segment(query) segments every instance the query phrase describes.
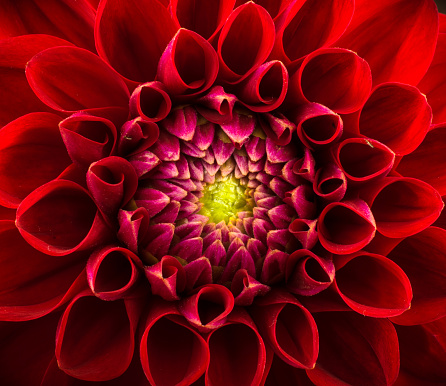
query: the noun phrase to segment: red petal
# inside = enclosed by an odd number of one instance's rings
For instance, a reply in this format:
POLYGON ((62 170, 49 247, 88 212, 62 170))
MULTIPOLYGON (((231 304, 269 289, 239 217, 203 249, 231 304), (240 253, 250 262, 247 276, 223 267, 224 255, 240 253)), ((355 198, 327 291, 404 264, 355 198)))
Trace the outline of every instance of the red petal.
POLYGON ((151 305, 141 340, 140 349, 142 367, 150 383, 169 386, 186 386, 191 384, 203 374, 209 363, 209 350, 206 343, 199 333, 188 325, 185 319, 181 316, 174 303, 156 300, 151 305))
POLYGON ((134 347, 134 335, 138 320, 126 302, 120 300, 112 302, 105 302, 91 295, 91 291, 84 291, 74 298, 65 311, 60 321, 56 337, 56 357, 60 368, 69 375, 81 379, 91 381, 103 381, 115 378, 123 373, 128 367, 132 359, 134 347))
POLYGON ((318 385, 366 385, 383 386, 392 385, 398 376, 399 366, 399 358, 398 339, 394 327, 387 319, 364 318, 364 316, 349 312, 331 312, 329 313, 316 313, 315 317, 320 336, 320 350, 317 364, 314 370, 307 370, 307 374, 312 382, 318 385))
POLYGON ((44 253, 57 256, 69 254, 77 250, 85 249, 107 241, 105 224, 99 215, 95 204, 87 191, 79 185, 73 182, 65 180, 54 180, 35 190, 22 202, 17 211, 17 218, 16 223, 20 232, 27 242, 35 248, 44 253))
POLYGON ((274 42, 275 31, 274 30, 274 24, 270 16, 265 9, 251 2, 250 2, 239 7, 231 13, 221 31, 218 41, 218 48, 217 52, 220 60, 220 77, 230 83, 234 83, 243 80, 261 64, 266 60, 270 53, 274 42))
POLYGON ((130 111, 133 116, 141 116, 146 121, 158 122, 166 117, 170 111, 172 103, 165 87, 161 82, 149 82, 140 85, 134 90, 130 99, 130 111))
POLYGON ((46 34, 56 36, 71 42, 77 46, 94 51, 93 28, 94 24, 95 12, 87 0, 25 0, 18 2, 5 2, 2 6, 2 11, 0 14, 0 38, 30 34, 46 34))
POLYGON ((116 106, 125 108, 128 106, 129 92, 123 80, 106 64, 97 56, 86 50, 72 47, 54 47, 43 51, 34 56, 27 64, 26 73, 29 84, 38 97, 47 105, 57 110, 68 111, 116 106))
POLYGON ((442 195, 446 195, 446 175, 443 170, 446 170, 446 140, 446 125, 442 124, 433 127, 427 134, 425 138, 419 147, 411 153, 402 158, 397 167, 397 172, 404 176, 417 178, 431 185, 442 195))
POLYGON ((154 80, 159 59, 167 45, 174 35, 177 29, 177 25, 171 18, 167 9, 158 0, 103 0, 100 4, 97 13, 95 29, 95 35, 96 45, 99 55, 111 65, 114 69, 127 78, 139 82, 145 82, 154 80))
POLYGON ((211 40, 216 36, 217 32, 221 29, 234 7, 235 0, 224 1, 220 0, 171 0, 170 6, 173 17, 176 19, 181 27, 194 31, 206 39, 211 40))
POLYGON ((394 249, 387 256, 401 267, 409 278, 413 289, 414 296, 410 310, 399 316, 392 319, 393 322, 406 325, 421 324, 430 322, 446 315, 446 231, 439 228, 430 227, 420 233, 405 239, 394 249))
POLYGON ((386 257, 380 255, 363 252, 358 252, 353 255, 342 257, 339 256, 334 258, 336 269, 335 288, 347 305, 355 311, 363 315, 382 318, 399 315, 409 308, 412 297, 411 283, 402 269, 396 264, 386 257))
POLYGON ((361 134, 379 141, 391 148, 398 155, 405 155, 416 149, 423 140, 429 128, 432 116, 431 109, 427 102, 425 97, 417 88, 408 85, 393 83, 386 83, 375 88, 372 92, 360 113, 359 124, 359 130, 361 134))
POLYGON ((26 196, 37 187, 55 178, 71 163, 59 133, 58 126, 60 119, 57 115, 46 113, 31 113, 15 120, 1 129, 0 134, 0 204, 10 207, 17 207, 26 196))
POLYGON ((423 77, 431 62, 434 53, 438 30, 438 13, 434 2, 429 0, 416 0, 403 3, 397 0, 376 1, 372 3, 366 0, 356 0, 354 16, 347 30, 334 45, 349 48, 368 61, 372 70, 374 84, 390 81, 415 84, 423 77))
POLYGON ((305 58, 296 72, 290 76, 289 86, 290 90, 285 103, 294 103, 292 104, 315 102, 325 106, 337 113, 351 113, 361 108, 369 95, 371 87, 371 73, 367 62, 351 51, 339 48, 327 48, 314 51, 305 58))
POLYGON ((342 200, 346 192, 347 188, 347 181, 345 175, 339 167, 333 163, 329 163, 318 170, 315 176, 313 187, 314 192, 328 202, 334 201, 338 201, 342 200))

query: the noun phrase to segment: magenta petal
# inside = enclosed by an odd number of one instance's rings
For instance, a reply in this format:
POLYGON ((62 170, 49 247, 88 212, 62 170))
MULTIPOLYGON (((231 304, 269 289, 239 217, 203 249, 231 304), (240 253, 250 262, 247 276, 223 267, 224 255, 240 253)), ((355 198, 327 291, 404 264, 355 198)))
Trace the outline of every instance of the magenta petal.
POLYGON ((328 201, 338 201, 342 200, 347 190, 347 180, 345 175, 342 171, 335 163, 329 163, 318 170, 315 176, 313 187, 314 192, 325 200, 328 201))
POLYGON ((175 136, 185 141, 190 141, 193 139, 197 125, 197 115, 196 110, 189 106, 180 109, 176 109, 171 112, 167 118, 162 121, 162 127, 166 129, 170 133, 175 136))
POLYGON ((128 108, 129 92, 123 80, 105 63, 98 57, 90 52, 83 49, 72 47, 54 47, 43 51, 34 56, 28 63, 26 69, 26 75, 31 88, 42 101, 50 107, 60 111, 67 111, 71 112, 79 110, 106 107, 119 107, 128 108))
POLYGON ((187 261, 187 263, 197 259, 202 256, 203 241, 201 237, 192 238, 180 241, 180 242, 170 249, 169 253, 172 255, 178 256, 187 261))
POLYGON ((303 248, 309 250, 313 248, 316 244, 318 240, 317 229, 316 231, 317 220, 295 219, 289 226, 288 230, 292 233, 297 240, 301 243, 303 248))
POLYGON ((57 177, 71 162, 61 139, 58 128, 59 117, 49 113, 31 113, 20 118, 3 127, 0 132, 0 204, 9 207, 17 207, 21 200, 33 190, 43 184, 57 177))
POLYGON ((196 290, 194 294, 186 298, 182 299, 179 305, 179 310, 188 321, 192 325, 202 333, 206 333, 223 325, 234 306, 234 298, 230 290, 220 284, 206 284, 196 290))
POLYGON ((108 233, 104 221, 101 217, 93 200, 88 192, 81 186, 73 182, 65 180, 54 180, 33 191, 21 204, 17 210, 17 217, 16 224, 20 232, 27 242, 35 248, 44 253, 57 256, 66 255, 78 250, 86 249, 107 241, 108 233))
POLYGON ((226 123, 232 119, 232 113, 235 103, 237 99, 234 95, 225 93, 223 87, 219 86, 214 86, 205 96, 201 97, 198 101, 197 109, 204 118, 211 122, 216 123, 226 123))
POLYGON ((267 59, 273 46, 275 33, 274 28, 274 24, 270 16, 264 8, 250 2, 242 5, 232 12, 226 21, 219 36, 217 53, 220 61, 220 72, 219 77, 230 83, 239 82, 245 78, 267 59), (239 38, 243 35, 243 39, 239 38))
POLYGON ((191 327, 180 314, 174 303, 158 300, 151 304, 141 339, 140 348, 141 362, 144 372, 152 385, 158 384, 169 386, 186 386, 191 384, 203 374, 209 363, 209 350, 205 341, 197 331, 191 327))
POLYGON ((317 326, 310 312, 297 301, 293 296, 288 293, 279 291, 272 291, 263 297, 257 299, 251 310, 251 314, 264 339, 270 344, 276 354, 285 362, 295 367, 302 368, 314 368, 318 354, 319 339, 317 326))
POLYGON ((99 298, 103 300, 115 300, 123 298, 132 290, 139 276, 138 266, 142 265, 137 255, 127 249, 115 246, 107 246, 94 252, 90 257, 87 263, 86 269, 89 286, 94 294, 99 298))
MULTIPOLYGON (((229 259, 226 263, 226 266, 220 278, 220 283, 225 283, 232 280, 235 274, 241 269, 245 269, 250 275, 255 276, 256 271, 253 258, 244 246, 241 246, 229 259)), ((230 251, 228 249, 228 256, 230 251)))
POLYGON ((194 96, 210 88, 216 79, 218 72, 218 57, 213 47, 203 37, 192 31, 180 28, 166 48, 158 64, 157 79, 163 83, 171 95, 179 97, 187 95, 188 97, 194 96))
POLYGON ((155 144, 159 138, 160 132, 156 123, 148 121, 146 121, 139 117, 138 117, 130 121, 128 121, 120 128, 120 135, 118 145, 118 153, 121 155, 135 155, 145 150, 155 144))
POLYGON ((149 227, 148 234, 149 241, 145 249, 147 252, 159 259, 166 255, 170 247, 171 242, 173 237, 175 226, 171 223, 159 223, 149 227))
POLYGON ((65 311, 60 321, 56 337, 56 357, 60 368, 68 374, 76 378, 92 381, 103 381, 115 378, 123 373, 128 367, 132 358, 134 347, 134 335, 137 325, 137 317, 128 303, 121 300, 110 302, 105 302, 91 295, 91 291, 84 291, 74 298, 65 311))
POLYGON ((155 295, 161 296, 164 299, 170 301, 179 300, 180 298, 178 294, 184 290, 186 283, 186 275, 183 267, 179 261, 173 257, 166 255, 156 265, 145 267, 145 274, 151 286, 151 292, 155 295))
POLYGON ((136 192, 138 179, 135 171, 131 164, 123 158, 117 157, 107 157, 90 165, 86 176, 88 188, 101 212, 108 216, 116 215, 118 210, 127 204, 136 192))
POLYGON ((171 199, 164 193, 156 189, 147 188, 143 188, 138 190, 134 198, 136 203, 140 207, 144 207, 148 212, 150 216, 154 216, 167 206, 171 199))
POLYGON ((95 39, 98 52, 103 59, 109 62, 114 69, 127 78, 139 82, 145 82, 154 80, 159 59, 165 48, 177 30, 177 25, 171 18, 168 10, 157 0, 105 0, 100 3, 97 12, 95 30, 95 39))
POLYGON ((317 294, 330 286, 335 276, 335 269, 331 259, 319 257, 309 250, 302 249, 294 252, 287 258, 285 269, 285 276, 286 286, 289 291, 299 295, 310 296, 317 294))
POLYGON ((134 169, 139 179, 146 178, 148 173, 161 163, 160 159, 154 154, 150 151, 146 150, 129 157, 128 159, 130 163, 134 169))
POLYGON ((262 296, 266 294, 271 288, 266 285, 261 283, 256 280, 251 276, 248 273, 245 269, 241 269, 235 274, 231 284, 231 291, 235 297, 234 301, 236 306, 246 306, 251 305, 253 301, 256 296, 262 296))
POLYGON ((286 262, 288 258, 288 254, 282 251, 276 249, 272 250, 269 248, 264 260, 260 277, 261 281, 270 285, 275 284, 283 279, 285 275, 286 262))
POLYGON ((289 144, 292 138, 292 134, 295 130, 296 126, 290 121, 282 114, 277 112, 273 114, 267 113, 262 114, 259 120, 261 126, 264 131, 269 139, 273 141, 276 145, 285 146, 289 144))
MULTIPOLYGON (((237 147, 244 143, 250 137, 253 132, 255 128, 255 118, 251 115, 239 114, 235 114, 230 122, 221 125, 222 130, 226 133, 231 140, 237 147)), ((214 151, 215 154, 215 148, 214 151)))
POLYGON ((150 149, 160 160, 165 161, 178 161, 180 157, 180 144, 178 138, 172 135, 165 131, 159 131, 159 137, 154 139, 152 147, 150 149))
POLYGON ((362 200, 356 199, 356 200, 341 202, 335 202, 330 204, 325 207, 319 217, 318 224, 318 230, 319 240, 324 248, 333 253, 338 254, 346 254, 355 252, 366 246, 374 238, 376 227, 375 220, 369 206, 362 200))
POLYGON ((412 290, 410 281, 402 269, 390 259, 380 255, 363 252, 357 252, 355 254, 343 257, 335 257, 336 275, 334 287, 347 305, 355 311, 363 315, 382 318, 399 315, 410 308, 410 304, 412 299, 412 290))
POLYGON ((207 340, 211 359, 206 372, 206 384, 213 385, 232 385, 236 386, 251 385, 256 385, 260 384, 263 376, 267 354, 265 344, 254 323, 247 313, 242 309, 237 309, 230 314, 226 324, 213 331, 208 335, 207 340))
POLYGON ((146 241, 150 218, 147 209, 143 207, 140 207, 133 211, 120 210, 117 216, 119 224, 119 229, 117 233, 118 239, 126 245, 132 252, 137 253, 139 245, 144 245, 146 241))
POLYGON ((186 276, 186 290, 189 291, 195 288, 201 287, 201 286, 212 283, 212 267, 209 259, 203 256, 187 264, 184 269, 186 276))
POLYGON ((141 116, 146 121, 158 122, 166 117, 171 109, 172 103, 165 87, 161 82, 150 82, 139 85, 133 92, 130 99, 130 113, 134 116, 141 116))

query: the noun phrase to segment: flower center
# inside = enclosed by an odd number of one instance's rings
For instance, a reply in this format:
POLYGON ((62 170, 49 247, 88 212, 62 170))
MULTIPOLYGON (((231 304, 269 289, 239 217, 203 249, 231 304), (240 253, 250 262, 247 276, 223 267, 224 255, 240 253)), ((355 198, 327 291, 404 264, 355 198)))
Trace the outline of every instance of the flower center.
POLYGON ((206 185, 203 192, 203 196, 200 198, 200 202, 204 204, 199 213, 208 217, 211 222, 217 223, 224 221, 227 223, 234 221, 237 217, 237 213, 241 211, 246 211, 252 209, 248 203, 247 191, 246 187, 242 186, 239 180, 231 175, 229 175, 214 183, 206 185))

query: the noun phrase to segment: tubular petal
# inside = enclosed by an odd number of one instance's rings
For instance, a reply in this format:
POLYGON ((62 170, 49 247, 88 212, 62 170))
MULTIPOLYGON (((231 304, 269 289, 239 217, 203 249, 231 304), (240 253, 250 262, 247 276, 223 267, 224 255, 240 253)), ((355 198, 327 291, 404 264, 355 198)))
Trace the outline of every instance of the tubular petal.
POLYGON ((56 115, 48 113, 31 113, 15 120, 0 130, 0 204, 9 207, 17 207, 23 199, 36 188, 57 177, 71 162, 59 134, 58 125, 60 118, 56 115))
POLYGON ((323 167, 318 170, 315 176, 313 184, 313 189, 316 194, 324 199, 329 202, 334 201, 339 201, 343 199, 345 194, 347 190, 347 182, 345 174, 342 171, 337 165, 333 163, 329 163, 323 167))
POLYGON ((143 82, 154 81, 158 62, 165 48, 179 27, 171 18, 168 11, 161 3, 156 0, 103 0, 99 5, 96 18, 95 31, 95 40, 98 53, 105 60, 117 71, 125 77, 134 81, 143 82))
POLYGON ((171 110, 172 103, 165 87, 161 82, 153 81, 155 82, 150 82, 139 85, 132 93, 129 104, 131 114, 136 117, 140 116, 147 121, 157 122, 165 118, 171 110))
POLYGON ((105 63, 95 55, 86 50, 73 47, 53 47, 37 53, 26 65, 26 76, 31 87, 37 96, 48 106, 60 111, 70 112, 87 109, 107 107, 128 107, 129 92, 123 80, 105 63))

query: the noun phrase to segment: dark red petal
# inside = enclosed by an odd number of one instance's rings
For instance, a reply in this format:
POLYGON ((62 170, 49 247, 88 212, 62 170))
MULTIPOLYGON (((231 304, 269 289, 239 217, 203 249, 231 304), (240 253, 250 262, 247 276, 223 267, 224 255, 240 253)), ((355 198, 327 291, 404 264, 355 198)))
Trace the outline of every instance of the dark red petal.
POLYGON ((410 304, 412 299, 412 290, 410 281, 402 269, 396 264, 386 257, 380 255, 363 252, 358 252, 353 255, 342 257, 334 257, 336 269, 335 288, 349 307, 362 315, 381 318, 399 315, 410 308, 410 304))
POLYGON ((336 254, 346 254, 355 252, 361 249, 369 243, 374 238, 376 227, 375 220, 369 206, 363 201, 358 199, 353 201, 337 202, 331 203, 325 207, 319 217, 318 226, 318 233, 321 244, 329 251, 336 254))
POLYGON ((315 102, 326 106, 337 113, 351 113, 360 109, 369 95, 371 87, 371 73, 367 62, 351 51, 339 48, 327 48, 314 51, 305 58, 296 72, 290 76, 289 86, 290 90, 285 103, 302 103, 315 102))
POLYGON ((372 139, 362 138, 351 138, 343 141, 336 147, 335 152, 336 161, 338 165, 343 171, 348 179, 353 182, 364 182, 387 175, 393 167, 395 159, 395 153, 386 146, 379 142, 372 139))
MULTIPOLYGON (((118 143, 118 154, 122 155, 131 156, 139 154, 156 143, 160 137, 159 126, 155 123, 150 121, 146 121, 140 117, 138 117, 130 121, 128 121, 120 128, 120 135, 118 143)), ((165 134, 161 136, 161 140, 164 140, 165 134)), ((165 160, 165 156, 161 158, 165 160)))
POLYGON ((172 103, 165 87, 161 82, 155 82, 150 82, 139 85, 133 92, 130 99, 130 113, 136 117, 141 116, 146 121, 158 122, 166 117, 170 111, 172 103))
POLYGON ((242 80, 245 78, 267 59, 273 46, 275 33, 274 24, 270 16, 265 9, 251 2, 249 2, 239 7, 231 13, 224 25, 219 36, 217 52, 220 60, 220 70, 219 77, 230 83, 234 83, 242 80))
POLYGON ((123 158, 114 156, 102 159, 90 165, 86 177, 88 188, 96 204, 103 214, 110 216, 116 216, 118 210, 127 204, 133 197, 137 189, 138 183, 138 178, 134 169, 130 163, 123 158))
POLYGON ((399 366, 399 353, 397 333, 391 323, 385 319, 369 318, 350 312, 335 312, 323 313, 314 314, 320 335, 320 350, 317 364, 314 370, 307 370, 307 374, 312 382, 318 385, 346 385, 383 386, 392 385, 398 376, 399 366))
POLYGON ((55 352, 59 367, 67 374, 76 378, 91 381, 103 381, 115 378, 123 373, 128 367, 132 359, 134 347, 134 335, 138 320, 131 307, 122 300, 111 302, 105 302, 93 296, 90 291, 83 291, 68 305, 60 321, 56 336, 56 348, 55 352))
POLYGON ((36 54, 41 51, 54 46, 66 46, 71 44, 66 41, 52 36, 44 35, 26 35, 12 38, 6 39, 0 41, 0 83, 2 86, 2 92, 0 95, 0 127, 13 120, 21 116, 31 112, 42 111, 53 111, 38 99, 30 87, 25 75, 25 68, 28 61, 36 54))
POLYGON ((377 230, 386 237, 396 238, 409 236, 419 232, 431 225, 439 216, 443 208, 443 203, 439 194, 436 190, 429 185, 417 179, 409 178, 386 177, 383 181, 375 184, 373 192, 369 190, 366 194, 371 198, 367 200, 375 218, 377 230))
POLYGON ((429 0, 416 0, 402 3, 398 0, 382 1, 377 1, 372 4, 366 0, 356 0, 355 5, 355 10, 353 18, 347 30, 334 45, 348 48, 357 53, 369 62, 373 75, 373 81, 375 85, 387 81, 415 84, 423 77, 431 62, 434 53, 438 30, 438 13, 434 2, 429 0))
POLYGON ((293 296, 286 292, 272 291, 262 298, 258 298, 250 310, 252 316, 263 337, 271 346, 276 354, 285 362, 295 367, 302 368, 314 368, 318 354, 319 338, 316 324, 309 311, 298 302, 293 296))
POLYGON ((87 191, 79 185, 73 182, 65 180, 54 180, 35 190, 23 200, 17 210, 17 217, 16 224, 20 232, 27 242, 38 250, 44 253, 57 256, 69 254, 77 250, 85 249, 107 241, 107 231, 104 223, 93 200, 87 191))
POLYGON ((99 5, 96 18, 95 33, 96 48, 100 56, 122 75, 127 78, 139 82, 146 82, 154 80, 159 59, 167 45, 174 35, 177 29, 176 23, 172 20, 168 11, 158 0, 103 0, 99 5))
POLYGON ((284 14, 285 18, 278 23, 279 27, 273 52, 273 54, 277 57, 286 59, 286 65, 306 55, 319 48, 324 47, 329 45, 339 38, 349 24, 353 14, 354 8, 354 1, 350 0, 318 0, 316 1, 294 1, 286 10, 284 14))
POLYGON ((441 317, 446 316, 446 231, 443 229, 431 227, 420 233, 405 239, 388 254, 388 257, 401 267, 409 278, 413 289, 414 296, 410 310, 399 316, 392 319, 393 322, 406 325, 421 324, 430 322, 441 317))
POLYGON ((206 372, 206 384, 218 386, 234 385, 235 386, 255 385, 260 384, 264 371, 266 359, 266 349, 261 336, 252 320, 244 309, 238 309, 231 313, 228 320, 225 325, 211 332, 208 336, 207 340, 211 359, 206 372))
POLYGON ((231 292, 224 286, 217 284, 207 284, 197 289, 196 293, 188 297, 183 299, 179 305, 179 309, 188 322, 201 332, 206 333, 223 325, 226 321, 227 317, 234 307, 234 298, 231 292))
POLYGON ((60 119, 57 115, 46 113, 31 113, 15 120, 1 129, 0 134, 0 203, 5 206, 12 207, 17 207, 26 196, 37 187, 55 178, 71 163, 59 133, 58 126, 60 119))
POLYGON ((62 259, 58 259, 39 252, 26 243, 17 230, 12 221, 0 221, 0 269, 2 273, 2 278, 0 288, 0 319, 13 321, 35 319, 47 314, 66 301, 85 283, 85 276, 80 277, 84 267, 86 255, 74 254, 62 259))
POLYGON ((94 252, 90 257, 87 263, 86 269, 88 282, 93 293, 99 298, 103 300, 115 300, 120 299, 127 295, 135 284, 139 276, 139 272, 136 268, 141 265, 139 257, 129 250, 121 247, 108 246, 94 252))
POLYGON ((269 371, 265 382, 265 386, 278 386, 276 385, 285 386, 315 386, 309 379, 307 375, 305 370, 296 368, 287 364, 283 361, 275 354, 269 371))
POLYGON ((186 386, 199 379, 209 365, 209 350, 207 344, 198 332, 192 328, 180 314, 174 303, 157 300, 151 304, 141 340, 140 347, 141 363, 148 380, 154 385, 179 386, 186 386))
POLYGON ((426 74, 418 85, 418 88, 425 94, 429 104, 432 108, 433 114, 433 123, 446 122, 446 110, 443 101, 443 96, 445 92, 446 78, 445 79, 446 67, 446 33, 440 33, 438 39, 434 57, 429 69, 426 74))
POLYGON ((318 237, 316 229, 317 220, 296 219, 292 222, 291 222, 288 229, 301 244, 303 248, 309 250, 313 248, 316 244, 318 240, 318 237))
POLYGON ((360 113, 359 124, 359 130, 361 134, 379 141, 391 148, 398 155, 404 155, 409 153, 416 149, 423 140, 430 126, 432 115, 431 109, 426 100, 426 98, 418 89, 413 86, 395 83, 385 83, 375 88, 372 92, 360 113))
POLYGON ((52 108, 62 111, 69 111, 116 106, 125 108, 128 106, 129 92, 123 80, 105 63, 97 56, 86 50, 72 47, 54 47, 43 51, 34 56, 27 64, 26 73, 29 84, 38 97, 46 104, 52 108))
POLYGON ((194 31, 206 39, 211 40, 223 26, 227 18, 232 11, 236 0, 223 1, 219 0, 171 0, 170 5, 171 11, 173 16, 178 22, 181 27, 194 31))
POLYGON ((433 186, 442 196, 446 194, 446 175, 443 170, 446 170, 446 140, 446 124, 441 124, 432 127, 419 147, 411 153, 402 158, 397 167, 397 172, 404 176, 417 178, 433 186))
POLYGON ((87 0, 26 0, 18 2, 5 2, 2 6, 2 11, 0 14, 0 38, 12 37, 13 36, 31 34, 44 34, 56 36, 71 42, 77 46, 94 51, 93 28, 94 24, 95 12, 87 0))
POLYGON ((158 64, 157 79, 161 81, 172 95, 180 97, 184 95, 190 96, 194 96, 210 88, 216 79, 218 72, 218 57, 213 47, 202 37, 196 33, 183 28, 181 28, 172 39, 162 55, 158 64))
POLYGON ((337 165, 333 163, 329 163, 323 167, 318 170, 315 176, 313 185, 313 189, 316 194, 321 197, 328 202, 335 201, 339 201, 343 199, 345 194, 347 190, 347 180, 345 175, 342 171, 337 165))

